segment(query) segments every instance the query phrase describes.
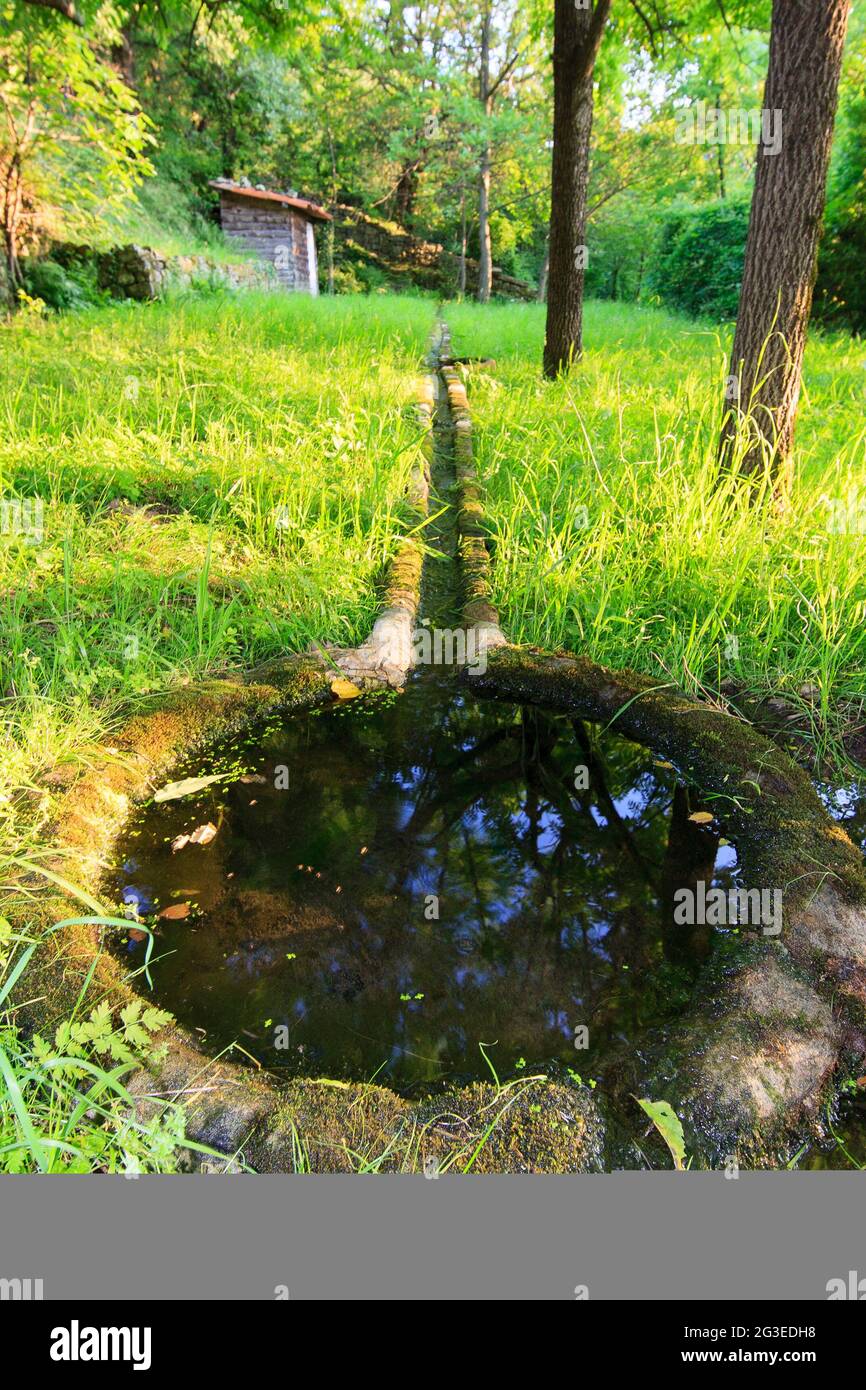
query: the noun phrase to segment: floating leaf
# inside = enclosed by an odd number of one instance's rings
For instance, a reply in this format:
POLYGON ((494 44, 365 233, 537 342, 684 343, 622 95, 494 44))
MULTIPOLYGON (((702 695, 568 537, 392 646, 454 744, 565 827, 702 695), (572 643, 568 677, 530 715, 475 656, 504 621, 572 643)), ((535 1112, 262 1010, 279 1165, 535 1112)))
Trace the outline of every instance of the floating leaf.
POLYGON ((158 917, 165 920, 181 920, 187 917, 192 909, 189 901, 168 906, 159 912, 158 917))
POLYGON ((634 1097, 652 1122, 666 1144, 673 1158, 675 1168, 680 1171, 684 1170, 684 1161, 686 1156, 684 1135, 682 1125, 669 1103, 665 1101, 653 1102, 648 1099, 641 1099, 634 1097))
POLYGON ((691 814, 688 818, 690 822, 700 825, 705 825, 711 823, 715 817, 711 813, 704 811, 699 811, 691 814))
POLYGON ((209 844, 215 837, 218 832, 217 827, 213 823, 209 822, 196 828, 192 833, 190 837, 190 842, 194 844, 203 845, 209 844))
POLYGON ((207 845, 213 840, 218 832, 218 828, 212 822, 208 822, 189 833, 183 833, 171 841, 171 850, 175 853, 187 846, 188 844, 207 845))
POLYGON ((221 779, 221 774, 214 774, 205 777, 189 778, 167 784, 155 792, 153 798, 155 802, 164 802, 192 794, 204 788, 221 779))
POLYGON ((332 692, 340 699, 350 699, 361 695, 361 691, 354 683, 347 679, 343 678, 337 678, 331 681, 330 687, 332 692))

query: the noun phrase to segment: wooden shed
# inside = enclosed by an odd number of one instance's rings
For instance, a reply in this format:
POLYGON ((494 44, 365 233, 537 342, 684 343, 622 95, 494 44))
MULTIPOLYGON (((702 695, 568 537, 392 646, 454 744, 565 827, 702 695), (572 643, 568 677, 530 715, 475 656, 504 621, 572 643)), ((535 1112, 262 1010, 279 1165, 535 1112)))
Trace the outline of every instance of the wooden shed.
POLYGON ((315 224, 331 221, 330 214, 322 207, 293 193, 274 191, 221 179, 210 181, 220 194, 220 219, 224 233, 271 264, 280 282, 287 290, 305 292, 315 295, 319 293, 315 224))

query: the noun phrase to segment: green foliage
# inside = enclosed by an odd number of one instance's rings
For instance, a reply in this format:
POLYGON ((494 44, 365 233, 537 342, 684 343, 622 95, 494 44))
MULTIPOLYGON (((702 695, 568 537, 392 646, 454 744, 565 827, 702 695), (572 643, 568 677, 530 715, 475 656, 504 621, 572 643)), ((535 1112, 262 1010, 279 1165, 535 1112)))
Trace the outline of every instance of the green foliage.
POLYGON ((61 223, 66 235, 82 238, 101 222, 107 210, 128 198, 136 183, 151 170, 144 153, 152 137, 134 94, 102 56, 104 50, 119 34, 109 11, 100 12, 97 42, 56 15, 26 6, 5 6, 0 24, 0 107, 4 118, 0 126, 0 204, 8 268, 13 282, 17 279, 19 246, 29 221, 24 209, 32 209, 30 231, 43 231, 52 218, 61 223))
MULTIPOLYGON (((491 222, 495 263, 508 273, 536 284, 544 261, 549 206, 552 8, 538 0, 463 0, 416 8, 357 0, 353 4, 236 0, 199 8, 192 0, 172 0, 156 9, 121 0, 112 5, 83 2, 84 31, 23 0, 6 0, 0 45, 11 75, 5 91, 20 139, 28 102, 38 111, 39 149, 27 153, 26 195, 49 231, 59 216, 66 234, 100 245, 135 240, 170 254, 195 250, 222 258, 239 254, 220 234, 211 178, 228 176, 353 204, 457 252, 479 255, 477 178, 484 148, 492 155, 491 222), (486 111, 478 98, 482 20, 487 9, 492 22, 492 71, 507 67, 486 111), (32 63, 35 81, 23 85, 24 57, 32 63), (148 151, 157 174, 148 178, 148 151)), ((769 0, 661 0, 649 10, 633 5, 614 6, 597 63, 591 175, 588 286, 594 296, 626 300, 651 297, 683 311, 725 320, 736 312, 744 211, 750 195, 755 153, 749 145, 685 146, 674 141, 676 115, 687 102, 753 110, 761 105, 770 17, 769 0)), ((863 18, 855 11, 841 96, 839 130, 818 299, 823 316, 858 324, 866 313, 859 271, 863 249, 863 18)), ((339 247, 334 286, 341 292, 404 290, 405 277, 339 247)), ((417 288, 432 288, 416 268, 410 275, 417 288)))
POLYGON ((852 14, 848 57, 843 78, 836 142, 830 180, 825 233, 820 252, 815 301, 816 312, 831 323, 847 325, 861 334, 866 332, 866 187, 866 14, 857 6, 852 14))
POLYGON ((665 305, 694 317, 706 316, 719 321, 736 317, 742 275, 749 211, 747 202, 719 202, 695 208, 679 208, 669 214, 663 222, 647 273, 647 291, 665 305))
POLYGON ((653 215, 640 198, 625 198, 611 203, 591 222, 588 237, 589 258, 586 275, 586 292, 589 298, 636 301, 645 293, 653 238, 653 215))
POLYGON ((27 260, 23 265, 24 287, 29 295, 42 301, 48 308, 60 311, 80 309, 99 303, 100 296, 96 286, 94 273, 84 268, 66 268, 49 258, 27 260))
MULTIPOLYGON (((135 1000, 125 1006, 116 1017, 106 999, 91 1010, 89 1015, 80 1021, 65 1019, 56 1028, 52 1047, 36 1034, 32 1040, 34 1053, 43 1061, 63 1054, 70 1059, 84 1059, 95 1055, 101 1059, 127 1063, 134 1063, 151 1051, 151 1036, 166 1027, 172 1016, 167 1012, 154 1007, 145 1007, 143 1001, 135 1000)), ((80 1070, 72 1060, 62 1065, 74 1076, 80 1070)))
POLYGON ((36 950, 45 949, 50 933, 35 937, 14 931, 6 919, 0 919, 0 1173, 22 1173, 35 1171, 57 1173, 119 1172, 132 1176, 149 1171, 175 1172, 185 1139, 183 1108, 171 1102, 158 1106, 155 1118, 142 1121, 124 1081, 140 1064, 159 1061, 163 1051, 155 1045, 155 1037, 172 1021, 169 1013, 135 1000, 118 1011, 104 998, 83 1012, 87 984, 67 1016, 59 1020, 50 1039, 40 1033, 26 1034, 18 1027, 10 991, 20 981, 36 950))

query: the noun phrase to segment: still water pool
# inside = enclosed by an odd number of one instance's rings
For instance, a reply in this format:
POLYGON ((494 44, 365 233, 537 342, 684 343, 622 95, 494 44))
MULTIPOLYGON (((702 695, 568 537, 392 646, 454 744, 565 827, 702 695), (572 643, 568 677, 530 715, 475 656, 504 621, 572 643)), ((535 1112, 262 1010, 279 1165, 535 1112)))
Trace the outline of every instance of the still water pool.
MULTIPOLYGON (((735 882, 736 855, 717 827, 689 819, 701 805, 670 766, 642 747, 567 717, 472 699, 448 681, 411 679, 404 693, 370 696, 284 719, 222 746, 172 776, 219 775, 201 792, 143 807, 125 829, 112 891, 154 928, 153 994, 213 1052, 233 1043, 266 1065, 299 1074, 382 1081, 401 1090, 490 1074, 485 1055, 501 1077, 555 1061, 589 1076, 608 1047, 685 1007, 695 974, 714 944, 712 928, 675 926, 672 895, 682 884, 735 882), (205 843, 183 840, 206 825, 205 843)), ((139 964, 145 947, 135 930, 123 949, 139 964)))

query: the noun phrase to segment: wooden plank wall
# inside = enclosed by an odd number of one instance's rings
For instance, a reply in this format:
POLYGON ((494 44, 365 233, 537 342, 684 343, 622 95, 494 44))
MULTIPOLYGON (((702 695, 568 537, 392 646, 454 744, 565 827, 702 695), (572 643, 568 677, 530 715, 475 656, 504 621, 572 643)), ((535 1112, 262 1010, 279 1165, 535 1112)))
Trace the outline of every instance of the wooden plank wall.
POLYGON ((291 207, 265 199, 259 200, 220 190, 221 225, 227 237, 235 239, 273 266, 280 281, 287 290, 310 292, 310 269, 308 257, 307 220, 291 207))

